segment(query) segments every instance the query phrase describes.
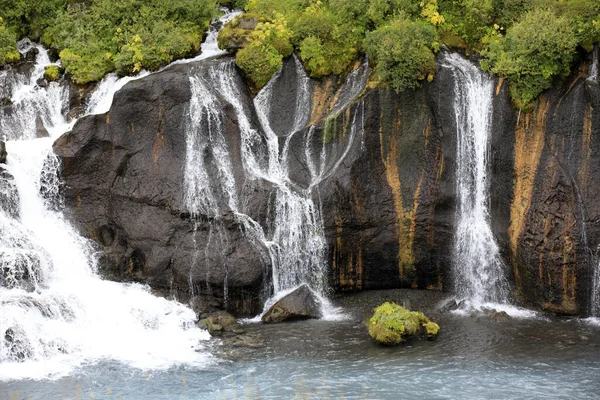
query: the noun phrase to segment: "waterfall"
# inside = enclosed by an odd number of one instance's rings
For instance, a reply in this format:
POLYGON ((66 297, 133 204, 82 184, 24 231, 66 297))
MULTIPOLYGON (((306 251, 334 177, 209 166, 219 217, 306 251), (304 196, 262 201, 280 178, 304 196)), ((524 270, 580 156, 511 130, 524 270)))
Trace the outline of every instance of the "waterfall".
POLYGON ((222 7, 220 9, 224 14, 220 17, 212 22, 206 34, 206 37, 204 41, 201 45, 201 53, 195 57, 186 59, 177 60, 170 64, 171 65, 195 62, 209 58, 227 54, 227 50, 220 50, 217 43, 218 35, 222 27, 229 22, 242 13, 242 11, 236 10, 232 10, 222 7))
MULTIPOLYGON (((320 296, 327 307, 328 303, 325 298, 328 289, 327 278, 326 245, 321 207, 318 192, 318 183, 327 178, 343 161, 356 137, 364 134, 364 106, 354 115, 348 141, 339 158, 328 164, 324 147, 317 161, 311 152, 315 127, 311 126, 303 132, 304 154, 310 174, 310 182, 306 189, 299 187, 289 177, 290 141, 304 129, 310 118, 311 84, 299 60, 294 58, 298 78, 292 129, 289 135, 279 138, 269 124, 269 110, 275 84, 282 72, 277 72, 267 84, 256 96, 252 104, 245 103, 233 61, 211 64, 190 77, 192 97, 188 114, 185 178, 185 205, 192 215, 201 214, 213 218, 210 229, 222 232, 219 221, 224 212, 231 211, 249 239, 269 257, 272 269, 272 291, 276 298, 306 282, 320 296), (274 192, 269 219, 264 227, 244 211, 244 200, 235 183, 231 154, 226 143, 222 100, 231 105, 239 128, 240 150, 245 181, 263 180, 271 185, 274 192), (259 126, 254 125, 252 115, 253 110, 258 118, 259 126)), ((343 93, 350 93, 346 103, 339 106, 340 110, 365 88, 359 82, 365 82, 367 69, 361 69, 363 75, 359 72, 352 74, 343 93)), ((342 145, 331 144, 335 151, 342 145)))
POLYGON ((593 50, 592 57, 592 64, 590 67, 588 81, 594 82, 598 82, 599 67, 598 66, 600 54, 599 56, 599 49, 598 45, 595 45, 593 50))
POLYGON ((34 48, 37 50, 36 62, 29 74, 23 74, 13 70, 3 71, 4 85, 9 88, 10 93, 4 93, 5 97, 10 99, 10 107, 3 107, 0 111, 0 130, 5 140, 26 139, 57 134, 70 128, 63 115, 68 106, 68 88, 56 82, 50 82, 45 89, 36 82, 43 78, 45 67, 52 65, 60 65, 59 61, 55 63, 50 62, 47 50, 41 45, 32 43, 28 38, 18 42, 18 47, 21 52, 25 53, 34 48))
MULTIPOLYGON (((35 63, 29 71, 1 71, 2 96, 10 99, 10 104, 0 109, 0 124, 9 153, 6 165, 0 166, 0 326, 0 381, 27 378, 56 378, 63 376, 84 363, 108 359, 119 361, 140 368, 165 368, 182 363, 200 366, 210 363, 211 356, 202 350, 202 342, 210 336, 195 326, 196 315, 192 310, 176 302, 153 296, 147 286, 104 281, 96 274, 96 254, 91 242, 78 235, 64 217, 60 209, 58 161, 50 149, 54 140, 72 127, 75 121, 67 122, 65 117, 68 111, 68 86, 60 81, 41 86, 45 66, 59 63, 51 63, 45 48, 26 40, 19 43, 19 48, 23 53, 35 47, 38 52, 35 63)), ((144 73, 137 76, 118 79, 111 74, 104 78, 90 98, 85 114, 107 112, 116 91, 129 81, 148 74, 144 73)), ((204 211, 216 204, 208 202, 197 206, 204 211)), ((192 103, 191 107, 201 108, 207 104, 192 103)), ((228 203, 233 207, 237 201, 232 197, 228 203)), ((223 160, 223 174, 229 168, 223 160)), ((219 141, 212 137, 211 146, 219 141)), ((200 142, 191 146, 203 146, 200 142)))
POLYGON ((110 73, 104 76, 102 80, 98 84, 94 91, 91 95, 86 108, 85 113, 86 115, 101 114, 108 112, 111 106, 115 93, 119 90, 126 84, 131 81, 147 76, 150 73, 145 70, 134 76, 128 76, 119 78, 116 73, 110 73))
POLYGON ((493 80, 470 62, 455 53, 444 55, 443 65, 451 70, 455 80, 454 97, 454 108, 456 116, 457 135, 456 184, 458 205, 453 258, 454 264, 454 280, 458 296, 467 300, 476 307, 488 302, 501 303, 507 302, 507 287, 503 271, 504 267, 492 231, 490 223, 489 176, 489 153, 491 129, 493 80))
MULTIPOLYGON (((259 131, 251 122, 250 109, 240 101, 242 95, 235 80, 236 72, 232 61, 210 66, 208 72, 209 82, 200 75, 189 77, 193 96, 190 105, 185 176, 186 206, 190 212, 213 216, 218 220, 222 212, 220 208, 226 205, 253 240, 268 250, 273 270, 273 286, 276 293, 306 282, 319 293, 324 294, 325 263, 324 259, 325 243, 319 206, 313 201, 311 193, 294 187, 287 177, 287 160, 280 158, 278 138, 268 125, 267 111, 263 106, 270 93, 268 88, 257 96, 254 103, 264 131, 259 131), (232 105, 237 117, 240 130, 242 161, 247 180, 263 179, 275 187, 274 217, 270 224, 270 229, 265 230, 240 208, 230 155, 225 141, 222 109, 218 102, 218 95, 232 105), (209 175, 209 164, 214 165, 218 178, 209 175)), ((298 117, 295 121, 302 120, 306 117, 298 117)))

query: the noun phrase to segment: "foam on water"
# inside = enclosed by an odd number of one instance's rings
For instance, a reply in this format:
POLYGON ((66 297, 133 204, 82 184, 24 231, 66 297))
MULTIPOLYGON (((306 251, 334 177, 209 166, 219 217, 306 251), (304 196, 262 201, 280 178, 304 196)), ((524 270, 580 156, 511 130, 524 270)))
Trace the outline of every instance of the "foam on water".
POLYGON ((494 302, 471 304, 468 302, 459 309, 452 311, 453 314, 464 316, 470 316, 473 310, 489 311, 494 310, 498 312, 505 312, 511 317, 518 319, 544 319, 538 312, 528 309, 504 303, 492 303, 494 302))

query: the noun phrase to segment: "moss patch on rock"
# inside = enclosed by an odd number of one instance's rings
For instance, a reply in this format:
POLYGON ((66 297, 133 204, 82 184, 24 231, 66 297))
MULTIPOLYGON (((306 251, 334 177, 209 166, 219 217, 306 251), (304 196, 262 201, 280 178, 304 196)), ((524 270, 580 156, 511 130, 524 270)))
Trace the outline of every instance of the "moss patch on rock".
POLYGON ((369 333, 373 339, 380 343, 387 345, 396 345, 405 342, 408 337, 420 334, 425 335, 431 339, 436 337, 440 329, 439 325, 431 321, 421 312, 411 311, 394 303, 386 302, 376 308, 374 313, 369 322, 369 333))
POLYGON ((44 76, 44 77, 48 82, 57 81, 62 75, 62 71, 59 66, 55 65, 50 65, 45 67, 44 76))

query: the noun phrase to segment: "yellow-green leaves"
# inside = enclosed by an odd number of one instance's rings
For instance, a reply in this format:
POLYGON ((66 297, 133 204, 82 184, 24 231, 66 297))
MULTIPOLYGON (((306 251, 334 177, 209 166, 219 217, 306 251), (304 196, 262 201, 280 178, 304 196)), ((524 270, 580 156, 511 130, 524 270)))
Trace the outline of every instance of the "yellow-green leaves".
POLYGON ((0 64, 16 62, 20 60, 20 54, 16 47, 16 35, 8 29, 6 27, 3 19, 0 16, 0 64))

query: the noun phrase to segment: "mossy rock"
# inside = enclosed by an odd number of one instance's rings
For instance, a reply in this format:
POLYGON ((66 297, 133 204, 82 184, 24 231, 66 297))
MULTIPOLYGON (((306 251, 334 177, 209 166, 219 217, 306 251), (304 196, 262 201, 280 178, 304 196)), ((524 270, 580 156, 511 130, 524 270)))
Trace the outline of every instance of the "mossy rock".
POLYGON ((435 338, 440 330, 439 325, 429 320, 423 313, 411 311, 394 303, 387 302, 376 308, 374 314, 369 321, 369 333, 373 339, 380 343, 387 345, 396 345, 405 342, 408 337, 420 334, 426 335, 430 339, 435 338))
POLYGON ((244 329, 237 321, 233 315, 223 311, 218 311, 197 322, 201 329, 207 329, 212 336, 216 336, 220 335, 224 332, 231 332, 235 334, 244 334, 244 329))
POLYGON ((56 65, 50 65, 45 67, 44 76, 45 79, 49 82, 51 82, 59 80, 63 73, 62 69, 58 66, 56 65))
POLYGON ((249 44, 249 37, 259 23, 268 21, 265 17, 259 16, 251 13, 249 14, 243 14, 235 18, 223 27, 218 36, 218 47, 229 52, 234 52, 245 47, 245 46, 249 44))

